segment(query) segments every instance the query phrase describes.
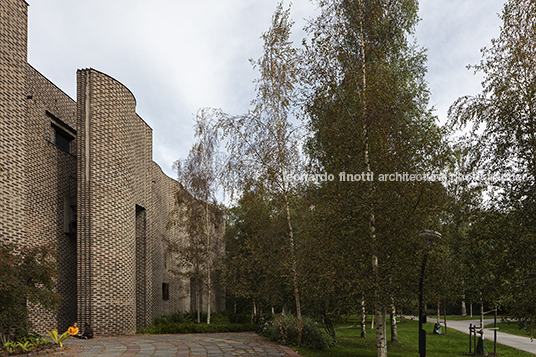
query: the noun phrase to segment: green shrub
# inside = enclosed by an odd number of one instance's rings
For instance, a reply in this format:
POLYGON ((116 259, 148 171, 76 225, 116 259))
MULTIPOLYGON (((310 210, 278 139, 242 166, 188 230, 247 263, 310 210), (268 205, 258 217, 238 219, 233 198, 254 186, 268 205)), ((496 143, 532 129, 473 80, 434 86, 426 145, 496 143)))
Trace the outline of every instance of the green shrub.
POLYGON ((246 324, 251 323, 251 315, 247 314, 237 314, 231 313, 233 314, 228 314, 227 317, 230 323, 235 324, 246 324))
POLYGON ((139 333, 158 334, 167 334, 190 333, 207 333, 230 332, 236 332, 255 331, 257 325, 253 324, 212 324, 208 325, 203 323, 199 324, 191 322, 179 324, 175 323, 163 324, 152 325, 137 332, 139 333))
POLYGON ((31 248, 17 245, 0 243, 0 339, 4 344, 10 340, 14 339, 16 334, 31 327, 28 320, 29 311, 27 302, 37 305, 45 309, 56 309, 60 300, 60 295, 54 291, 54 280, 59 276, 56 267, 57 256, 53 247, 49 246, 43 246, 31 248))
POLYGON ((322 330, 315 321, 307 317, 302 318, 301 321, 290 314, 286 315, 277 315, 272 321, 261 321, 259 326, 258 333, 268 338, 268 339, 279 343, 305 347, 311 349, 317 349, 319 350, 335 346, 333 339, 322 330))
POLYGON ((153 325, 166 324, 176 323, 179 324, 189 322, 193 322, 192 314, 188 312, 184 313, 180 312, 174 312, 176 313, 167 314, 156 316, 153 320, 153 325))
POLYGON ((230 324, 231 323, 229 318, 228 317, 228 316, 221 314, 213 314, 215 315, 211 315, 211 324, 220 325, 230 324))

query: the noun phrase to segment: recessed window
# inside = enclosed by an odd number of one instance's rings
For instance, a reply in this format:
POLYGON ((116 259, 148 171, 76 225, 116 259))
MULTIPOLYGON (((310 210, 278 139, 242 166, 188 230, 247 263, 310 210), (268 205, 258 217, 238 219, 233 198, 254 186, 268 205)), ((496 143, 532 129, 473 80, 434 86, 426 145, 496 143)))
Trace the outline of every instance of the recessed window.
POLYGON ((71 154, 71 143, 74 139, 73 137, 64 131, 59 128, 55 126, 53 126, 55 131, 55 145, 67 152, 71 154))
POLYGON ((170 300, 169 299, 169 283, 162 283, 162 297, 164 301, 170 300))
POLYGON ((64 122, 47 110, 46 114, 51 120, 51 124, 54 134, 53 142, 56 146, 69 153, 72 153, 72 143, 75 138, 76 134, 76 130, 64 122))

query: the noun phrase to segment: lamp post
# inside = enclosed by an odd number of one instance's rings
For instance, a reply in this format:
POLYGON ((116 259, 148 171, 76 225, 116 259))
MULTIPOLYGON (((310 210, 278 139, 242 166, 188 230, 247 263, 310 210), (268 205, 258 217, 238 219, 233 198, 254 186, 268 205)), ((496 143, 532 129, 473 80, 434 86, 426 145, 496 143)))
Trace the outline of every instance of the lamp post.
MULTIPOLYGON (((419 347, 419 351, 420 357, 426 357, 426 331, 422 327, 423 323, 425 323, 425 316, 423 312, 423 283, 425 267, 426 265, 428 252, 426 251, 422 261, 421 270, 421 274, 419 284, 419 347)), ((425 230, 419 233, 419 237, 424 238, 426 245, 427 249, 432 243, 434 241, 441 238, 441 234, 435 231, 431 230, 425 230)))

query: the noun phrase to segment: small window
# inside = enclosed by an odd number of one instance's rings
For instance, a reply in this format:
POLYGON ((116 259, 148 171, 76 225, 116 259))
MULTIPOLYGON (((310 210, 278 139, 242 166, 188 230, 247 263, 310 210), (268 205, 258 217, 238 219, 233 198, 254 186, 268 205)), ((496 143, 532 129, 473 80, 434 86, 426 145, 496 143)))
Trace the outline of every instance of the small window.
POLYGON ((162 283, 162 297, 164 301, 170 300, 169 299, 169 283, 162 283))
POLYGON ((74 137, 69 134, 61 129, 53 125, 53 126, 55 133, 55 145, 60 148, 69 153, 71 153, 71 143, 74 139, 74 137))

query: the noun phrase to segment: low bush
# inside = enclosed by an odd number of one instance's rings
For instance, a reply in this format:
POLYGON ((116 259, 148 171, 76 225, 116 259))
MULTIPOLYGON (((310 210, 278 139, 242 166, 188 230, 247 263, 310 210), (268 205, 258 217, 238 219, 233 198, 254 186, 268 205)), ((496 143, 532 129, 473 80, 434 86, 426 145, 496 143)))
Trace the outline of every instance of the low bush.
POLYGON ((251 315, 247 314, 237 314, 231 313, 227 315, 226 315, 230 323, 237 324, 246 324, 251 323, 251 315))
POLYGON ((37 305, 46 310, 56 310, 60 300, 60 296, 55 290, 55 280, 59 275, 56 267, 57 255, 53 246, 41 246, 32 248, 11 244, 0 243, 0 342, 4 344, 15 339, 17 334, 31 329, 29 318, 28 302, 37 305))
POLYGON ((300 320, 289 314, 286 315, 278 315, 272 320, 261 321, 259 325, 258 333, 266 337, 270 340, 283 344, 290 344, 307 348, 319 350, 335 346, 333 338, 324 332, 315 321, 307 317, 305 317, 300 320))
POLYGON ((179 324, 183 323, 192 322, 197 318, 193 317, 191 313, 186 313, 176 312, 174 313, 156 316, 153 320, 153 325, 166 324, 170 324, 174 323, 179 324))
POLYGON ((185 323, 171 323, 167 324, 163 323, 147 327, 138 331, 138 333, 159 334, 197 333, 209 333, 232 332, 238 332, 255 331, 257 325, 253 324, 210 324, 210 325, 203 323, 199 324, 191 322, 185 323))

